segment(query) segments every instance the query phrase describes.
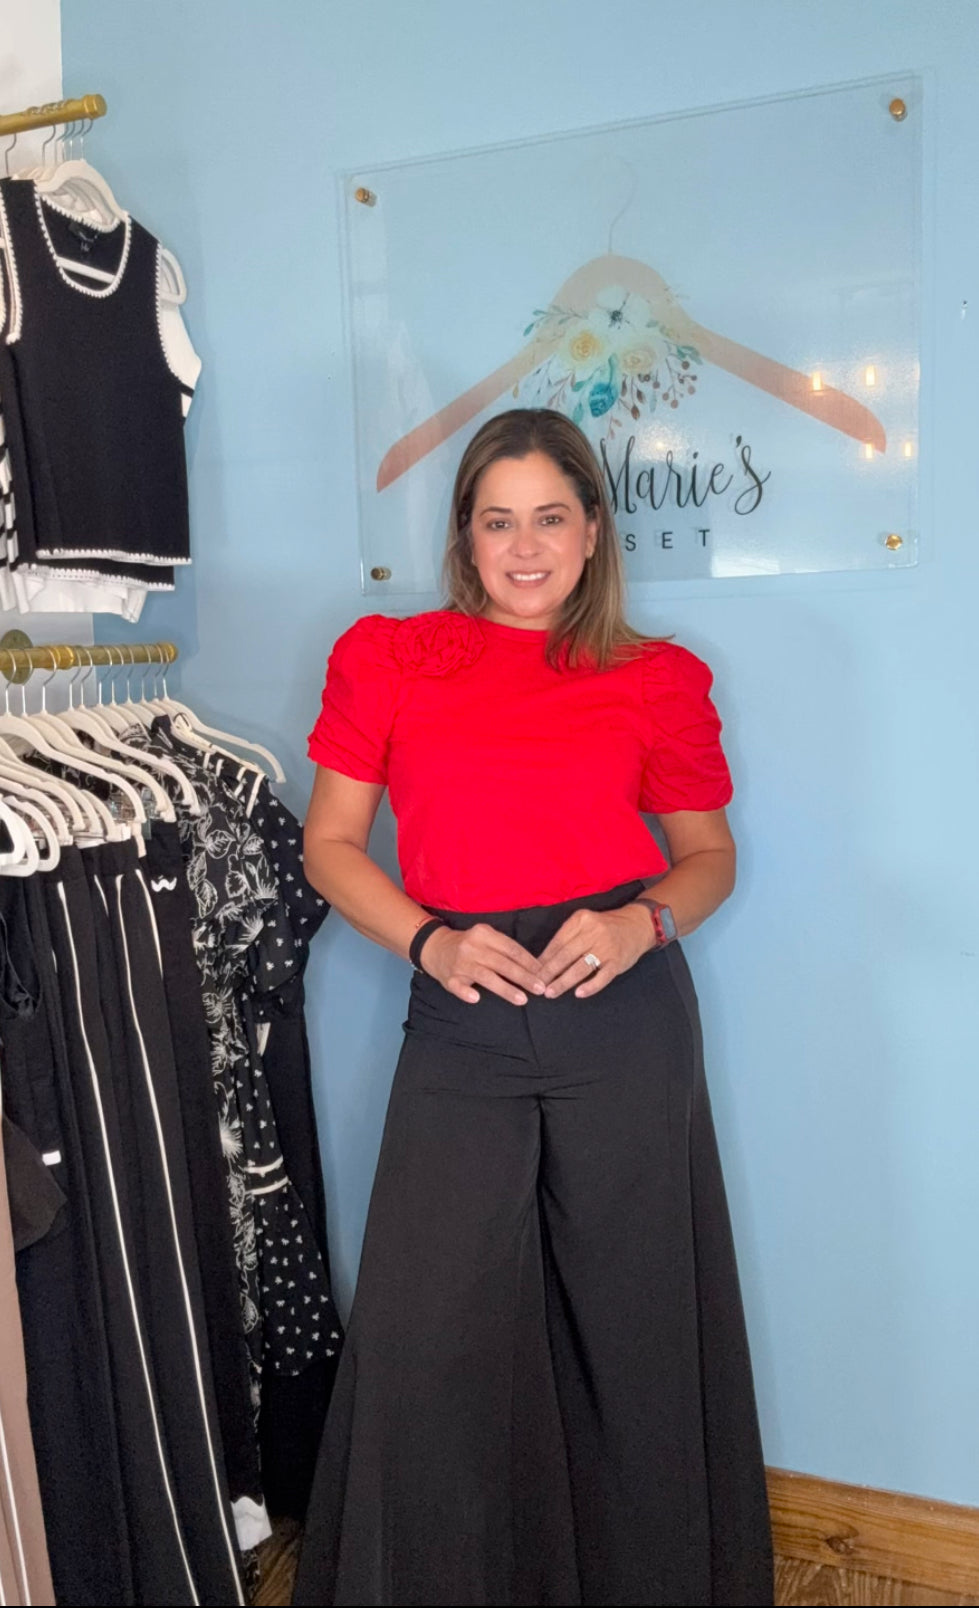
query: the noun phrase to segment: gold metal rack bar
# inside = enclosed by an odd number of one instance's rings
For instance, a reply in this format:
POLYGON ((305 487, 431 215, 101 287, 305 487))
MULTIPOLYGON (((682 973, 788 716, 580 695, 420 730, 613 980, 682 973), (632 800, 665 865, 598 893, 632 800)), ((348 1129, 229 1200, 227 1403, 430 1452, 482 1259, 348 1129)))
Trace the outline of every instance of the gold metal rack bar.
POLYGON ((79 98, 67 99, 0 116, 0 137, 23 132, 33 129, 84 121, 91 121, 106 115, 107 107, 104 97, 100 94, 91 94, 79 98))
POLYGON ((178 648, 171 641, 146 644, 100 644, 86 645, 52 644, 33 645, 19 633, 9 633, 0 642, 0 674, 9 681, 20 684, 26 682, 35 670, 64 670, 80 667, 112 665, 117 668, 133 664, 172 664, 178 656, 178 648), (9 644, 9 636, 21 638, 21 645, 9 644))

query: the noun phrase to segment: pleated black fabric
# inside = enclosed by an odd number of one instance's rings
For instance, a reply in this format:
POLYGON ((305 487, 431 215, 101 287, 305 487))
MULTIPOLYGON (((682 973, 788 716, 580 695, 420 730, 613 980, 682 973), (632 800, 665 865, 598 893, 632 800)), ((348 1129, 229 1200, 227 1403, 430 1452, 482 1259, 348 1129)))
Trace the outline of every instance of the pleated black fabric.
POLYGON ((111 976, 113 961, 102 923, 98 938, 82 854, 67 848, 44 886, 82 1144, 89 1164, 89 1194, 98 1255, 106 1333, 117 1419, 119 1455, 132 1561, 133 1601, 192 1605, 198 1598, 177 1512, 174 1477, 153 1376, 149 1341, 140 1309, 138 1265, 132 1234, 123 1131, 117 1106, 110 1041, 102 1011, 101 971, 111 976))
POLYGON ((55 1594, 59 1605, 122 1604, 134 1601, 127 1512, 124 1500, 105 1313, 92 1213, 89 1166, 81 1141, 76 1103, 77 1066, 70 1068, 44 895, 44 875, 23 880, 0 879, 5 974, 18 982, 16 992, 5 986, 2 1013, 2 1075, 5 1106, 42 1155, 49 1158, 49 1172, 66 1196, 66 1210, 52 1223, 52 1230, 17 1254, 17 1278, 28 1378, 28 1403, 55 1594))
POLYGON ((106 845, 85 855, 100 958, 100 999, 109 1032, 139 1289, 161 1420, 175 1471, 175 1504, 199 1602, 221 1604, 243 1600, 218 1425, 196 1249, 182 1119, 163 983, 162 957, 149 892, 132 843, 106 845))
MULTIPOLYGON (((310 1507, 294 1601, 298 1604, 770 1604, 774 1597, 766 1491, 737 1272, 706 1087, 695 993, 682 953, 676 946, 649 955, 592 1000, 537 1000, 517 1009, 488 994, 471 1007, 417 974, 374 1186, 354 1309, 332 1399, 310 1507)), ((575 907, 611 908, 636 896, 638 885, 544 909, 445 918, 457 928, 487 919, 537 954, 575 907)))

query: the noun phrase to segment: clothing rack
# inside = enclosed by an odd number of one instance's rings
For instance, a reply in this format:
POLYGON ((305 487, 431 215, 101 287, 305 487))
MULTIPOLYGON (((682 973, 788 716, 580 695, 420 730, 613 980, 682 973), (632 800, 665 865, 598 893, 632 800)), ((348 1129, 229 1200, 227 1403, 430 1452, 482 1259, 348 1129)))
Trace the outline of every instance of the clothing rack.
POLYGON ((16 135, 32 129, 82 122, 90 122, 107 114, 107 104, 102 94, 90 94, 82 97, 66 99, 12 113, 0 115, 0 137, 7 135, 16 135))
POLYGON ((128 644, 96 644, 88 645, 50 644, 34 645, 25 633, 13 629, 0 638, 0 674, 10 682, 22 684, 38 669, 51 671, 93 666, 122 666, 140 664, 171 664, 178 658, 178 648, 171 642, 128 644))

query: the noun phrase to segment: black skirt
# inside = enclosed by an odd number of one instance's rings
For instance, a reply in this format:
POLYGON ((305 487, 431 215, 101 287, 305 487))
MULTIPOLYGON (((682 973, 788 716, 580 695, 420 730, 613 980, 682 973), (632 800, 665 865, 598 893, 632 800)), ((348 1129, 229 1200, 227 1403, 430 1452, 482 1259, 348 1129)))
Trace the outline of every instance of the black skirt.
MULTIPOLYGON (((682 952, 676 945, 650 954, 592 999, 536 999, 518 1008, 488 994, 469 1006, 417 973, 375 1180, 353 1313, 322 1444, 294 1597, 296 1604, 770 1604, 773 1599, 771 1548, 763 1465, 737 1271, 705 1080, 696 996, 682 952)), ((487 920, 537 954, 574 908, 613 909, 641 891, 634 884, 558 906, 446 918, 456 928, 487 920)))

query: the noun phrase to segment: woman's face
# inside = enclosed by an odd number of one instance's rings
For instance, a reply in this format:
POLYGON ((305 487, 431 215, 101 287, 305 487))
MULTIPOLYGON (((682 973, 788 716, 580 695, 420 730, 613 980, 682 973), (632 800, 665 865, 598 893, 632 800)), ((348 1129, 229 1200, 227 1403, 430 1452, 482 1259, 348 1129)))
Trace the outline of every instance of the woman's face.
POLYGON ((587 516, 574 485, 546 454, 536 451, 522 458, 500 458, 484 471, 477 484, 471 525, 473 559, 488 597, 484 617, 499 624, 541 630, 551 628, 565 599, 573 592, 597 542, 597 518, 587 516))

